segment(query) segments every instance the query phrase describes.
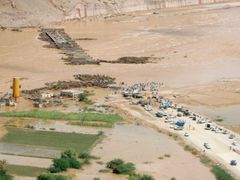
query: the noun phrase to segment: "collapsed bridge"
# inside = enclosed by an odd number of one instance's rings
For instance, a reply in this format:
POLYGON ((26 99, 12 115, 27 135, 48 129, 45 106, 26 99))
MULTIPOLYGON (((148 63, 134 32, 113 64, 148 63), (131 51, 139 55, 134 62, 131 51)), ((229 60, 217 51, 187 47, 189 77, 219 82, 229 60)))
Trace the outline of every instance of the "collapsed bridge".
POLYGON ((85 52, 85 50, 80 47, 64 30, 65 29, 42 29, 40 34, 40 38, 41 40, 49 42, 49 45, 46 47, 52 48, 56 48, 62 50, 62 53, 67 57, 61 58, 67 63, 65 64, 73 65, 92 64, 99 64, 99 61, 93 59, 90 55, 85 52))

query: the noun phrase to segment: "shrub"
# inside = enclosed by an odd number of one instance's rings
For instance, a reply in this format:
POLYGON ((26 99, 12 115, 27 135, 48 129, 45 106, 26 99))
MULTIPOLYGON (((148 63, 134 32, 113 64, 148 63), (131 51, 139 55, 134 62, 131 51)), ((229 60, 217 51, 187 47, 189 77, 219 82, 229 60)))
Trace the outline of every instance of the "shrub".
POLYGON ((130 176, 129 179, 130 180, 154 180, 154 178, 152 176, 146 175, 134 174, 130 176))
POLYGON ((171 180, 176 180, 176 178, 174 177, 172 177, 171 180))
POLYGON ((111 170, 109 169, 101 169, 97 172, 104 173, 111 173, 111 170))
POLYGON ((0 160, 0 172, 1 174, 5 174, 6 172, 7 163, 6 160, 0 160))
POLYGON ((117 166, 113 169, 113 173, 120 174, 133 174, 135 172, 135 168, 136 169, 134 164, 132 163, 125 163, 117 166))
POLYGON ((87 165, 91 163, 89 159, 84 159, 83 164, 87 165))
POLYGON ((88 159, 92 156, 87 152, 83 152, 81 153, 80 153, 78 157, 81 159, 88 159))
POLYGON ((170 157, 172 156, 169 154, 164 154, 164 156, 169 158, 170 157))
POLYGON ((60 169, 62 171, 66 171, 70 166, 68 159, 61 158, 59 159, 54 159, 53 162, 53 167, 57 169, 60 169))
POLYGON ((70 158, 71 159, 75 159, 77 157, 75 152, 72 150, 67 150, 65 151, 61 154, 61 158, 65 158, 66 159, 70 158))
POLYGON ((204 164, 208 166, 209 164, 210 166, 212 162, 211 159, 210 159, 205 155, 204 155, 200 157, 200 161, 204 164))
POLYGON ((57 173, 63 171, 59 168, 57 168, 53 166, 52 166, 47 170, 52 173, 57 173))
POLYGON ((6 171, 7 164, 6 160, 0 160, 0 180, 12 180, 13 178, 11 175, 7 174, 7 169, 6 171))
POLYGON ((13 180, 13 177, 10 175, 6 173, 0 172, 0 180, 13 180))
POLYGON ((113 170, 114 169, 118 166, 124 164, 124 161, 120 159, 115 159, 107 163, 107 168, 109 168, 113 170))
POLYGON ((68 160, 70 168, 80 169, 81 167, 81 163, 75 159, 73 158, 72 158, 68 159, 68 160))
POLYGON ((68 151, 65 151, 61 154, 61 158, 57 159, 55 159, 53 160, 53 164, 49 169, 50 172, 52 173, 56 173, 60 172, 65 171, 69 168, 81 169, 80 168, 82 167, 81 163, 77 160, 76 155, 76 153, 75 152, 71 150, 66 150, 68 151))
POLYGON ((129 175, 134 173, 135 172, 135 168, 136 169, 134 164, 129 162, 127 163, 126 164, 123 160, 119 159, 115 159, 107 163, 107 168, 109 168, 113 170, 113 173, 120 174, 129 174, 129 175))
POLYGON ((69 178, 65 176, 60 175, 46 174, 41 174, 43 175, 39 175, 37 178, 37 180, 69 180, 69 178))
POLYGON ((214 166, 211 171, 213 172, 217 180, 234 180, 234 178, 225 170, 218 166, 214 166))
POLYGON ((78 100, 81 101, 87 101, 88 99, 88 95, 85 91, 84 93, 80 93, 78 96, 78 100))

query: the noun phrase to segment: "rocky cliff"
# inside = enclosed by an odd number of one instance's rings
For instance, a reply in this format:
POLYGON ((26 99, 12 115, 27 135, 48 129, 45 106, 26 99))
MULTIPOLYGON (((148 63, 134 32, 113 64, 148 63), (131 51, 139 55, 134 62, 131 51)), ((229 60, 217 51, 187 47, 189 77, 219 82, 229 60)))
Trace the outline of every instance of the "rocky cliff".
POLYGON ((14 27, 35 26, 39 26, 48 24, 52 22, 57 22, 66 19, 78 18, 82 18, 92 16, 97 16, 117 14, 122 13, 135 11, 156 9, 174 7, 180 7, 201 4, 221 2, 226 0, 0 0, 0 26, 5 27, 14 27))

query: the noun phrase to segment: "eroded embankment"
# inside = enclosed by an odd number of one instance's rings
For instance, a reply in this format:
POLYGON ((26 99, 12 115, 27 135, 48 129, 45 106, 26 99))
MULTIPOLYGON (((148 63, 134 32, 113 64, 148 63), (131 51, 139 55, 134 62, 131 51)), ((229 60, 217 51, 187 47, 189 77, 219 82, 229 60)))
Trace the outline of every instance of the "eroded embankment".
POLYGON ((93 16, 110 16, 116 14, 120 14, 137 11, 157 9, 175 7, 183 7, 187 6, 203 4, 211 3, 226 2, 230 0, 124 0, 111 0, 107 1, 99 0, 84 0, 86 1, 78 0, 44 0, 40 1, 24 0, 19 1, 15 0, 1 0, 0 5, 0 28, 9 27, 24 27, 39 26, 46 25, 53 22, 59 22, 65 19, 83 18, 93 16))

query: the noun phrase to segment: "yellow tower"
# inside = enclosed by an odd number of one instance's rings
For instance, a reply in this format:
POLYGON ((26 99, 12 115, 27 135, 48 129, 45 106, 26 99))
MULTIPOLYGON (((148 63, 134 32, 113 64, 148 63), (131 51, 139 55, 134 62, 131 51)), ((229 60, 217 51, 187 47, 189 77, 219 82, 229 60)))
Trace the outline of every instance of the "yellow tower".
POLYGON ((15 98, 16 102, 20 96, 20 91, 21 87, 20 82, 20 78, 14 77, 13 80, 13 87, 12 85, 13 93, 13 98, 15 98))

